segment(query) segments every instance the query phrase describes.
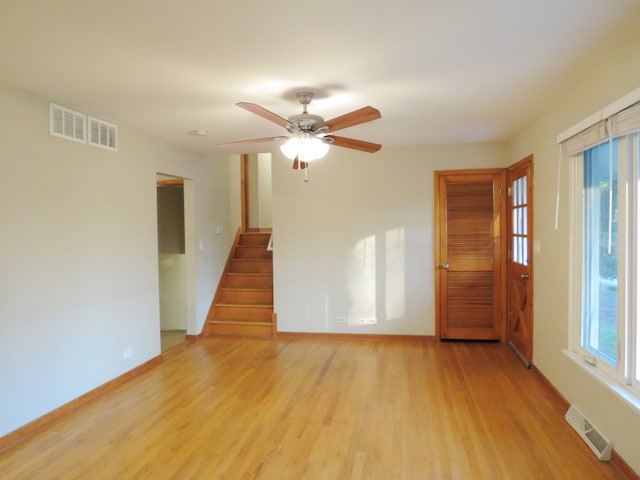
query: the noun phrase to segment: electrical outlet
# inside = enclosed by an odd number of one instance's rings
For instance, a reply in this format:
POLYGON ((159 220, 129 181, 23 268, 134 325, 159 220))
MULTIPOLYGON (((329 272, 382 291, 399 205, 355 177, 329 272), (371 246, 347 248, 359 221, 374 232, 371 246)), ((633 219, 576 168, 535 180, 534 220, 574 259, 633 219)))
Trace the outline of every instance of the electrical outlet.
POLYGON ((366 318, 361 318, 360 320, 362 324, 373 325, 378 323, 377 318, 373 317, 370 317, 366 318))
POLYGON ((132 357, 133 353, 131 346, 123 351, 123 359, 127 359, 131 357, 132 357))
POLYGON ((346 318, 344 317, 339 316, 339 318, 338 316, 336 320, 337 322, 338 323, 346 323, 346 318))
POLYGON ((348 317, 347 318, 347 323, 352 325, 360 323, 358 321, 358 319, 359 318, 350 316, 348 317))

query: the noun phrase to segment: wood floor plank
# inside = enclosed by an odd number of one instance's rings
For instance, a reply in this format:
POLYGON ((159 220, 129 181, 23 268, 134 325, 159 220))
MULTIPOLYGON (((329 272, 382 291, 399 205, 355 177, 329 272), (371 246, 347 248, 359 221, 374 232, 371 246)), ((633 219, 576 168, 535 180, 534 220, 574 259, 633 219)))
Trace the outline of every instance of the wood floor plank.
POLYGON ((563 406, 534 373, 526 369, 505 345, 476 343, 435 343, 423 340, 366 340, 207 338, 172 351, 161 365, 59 421, 27 441, 0 454, 0 479, 254 479, 258 480, 283 479, 407 480, 432 479, 623 479, 622 475, 609 464, 600 462, 563 419, 563 406))

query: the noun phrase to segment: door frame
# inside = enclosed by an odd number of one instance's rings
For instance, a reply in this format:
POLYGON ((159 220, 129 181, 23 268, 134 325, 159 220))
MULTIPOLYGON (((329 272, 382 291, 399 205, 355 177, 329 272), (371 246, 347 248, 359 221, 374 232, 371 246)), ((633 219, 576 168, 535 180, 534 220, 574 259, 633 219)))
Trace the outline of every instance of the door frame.
MULTIPOLYGON (((184 213, 186 276, 185 280, 186 298, 186 324, 187 336, 192 335, 198 335, 198 331, 196 311, 197 296, 196 281, 196 246, 195 223, 195 191, 192 179, 171 173, 160 172, 156 172, 155 184, 156 190, 158 185, 158 177, 173 177, 165 182, 161 180, 161 184, 183 184, 184 213)), ((160 318, 158 309, 158 334, 160 331, 160 318)), ((157 224, 157 197, 156 199, 156 226, 157 224)), ((159 278, 159 265, 156 273, 159 278)), ((160 292, 158 288, 158 301, 160 292)), ((159 248, 156 243, 156 250, 159 248)), ((158 251, 155 256, 159 256, 158 251)))
POLYGON ((506 286, 507 275, 506 264, 507 253, 506 236, 507 231, 506 214, 507 201, 506 188, 506 168, 489 168, 485 169, 443 170, 434 171, 434 271, 435 293, 435 341, 442 341, 440 296, 441 270, 440 266, 442 262, 441 256, 440 231, 440 178, 445 176, 468 175, 500 175, 497 195, 499 216, 496 222, 500 229, 499 238, 500 238, 499 253, 500 262, 498 274, 500 279, 499 296, 499 314, 496 320, 499 324, 497 329, 499 333, 499 341, 505 344, 507 335, 506 314, 507 291, 506 286))
POLYGON ((248 232, 250 223, 249 219, 250 217, 249 204, 249 154, 240 154, 240 184, 241 206, 241 227, 243 232, 248 232))

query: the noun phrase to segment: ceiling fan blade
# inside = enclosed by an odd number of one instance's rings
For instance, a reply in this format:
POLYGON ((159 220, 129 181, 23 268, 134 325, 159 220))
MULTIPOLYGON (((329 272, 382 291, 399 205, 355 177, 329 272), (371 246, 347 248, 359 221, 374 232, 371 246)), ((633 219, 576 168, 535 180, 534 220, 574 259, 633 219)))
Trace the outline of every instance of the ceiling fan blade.
POLYGON ((323 127, 328 127, 328 131, 332 132, 349 127, 364 123, 381 118, 381 114, 380 111, 370 106, 367 106, 362 108, 329 120, 316 126, 314 130, 317 130, 323 127))
POLYGON ((284 118, 270 111, 259 105, 254 103, 244 102, 237 102, 236 105, 253 113, 279 125, 285 128, 292 128, 298 131, 298 127, 284 118))
POLYGON ((286 136, 276 136, 274 137, 270 137, 254 139, 238 141, 219 144, 218 143, 218 147, 229 147, 250 144, 266 142, 283 140, 289 138, 286 136))
POLYGON ((295 169, 298 169, 299 167, 299 162, 298 157, 296 157, 293 162, 293 167, 291 168, 295 169))
POLYGON ((383 147, 379 144, 353 139, 331 135, 329 136, 325 136, 324 139, 327 139, 329 144, 342 147, 358 150, 370 153, 374 153, 378 151, 383 147))

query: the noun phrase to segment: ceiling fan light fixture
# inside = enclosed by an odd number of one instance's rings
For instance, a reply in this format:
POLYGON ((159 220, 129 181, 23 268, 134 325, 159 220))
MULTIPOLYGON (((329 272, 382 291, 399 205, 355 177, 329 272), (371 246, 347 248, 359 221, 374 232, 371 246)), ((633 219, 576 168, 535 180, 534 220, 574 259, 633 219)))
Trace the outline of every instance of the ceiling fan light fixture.
POLYGON ((292 160, 296 158, 303 162, 307 163, 324 157, 329 152, 329 145, 318 138, 306 132, 302 132, 297 136, 291 138, 280 147, 283 154, 288 158, 292 160))

